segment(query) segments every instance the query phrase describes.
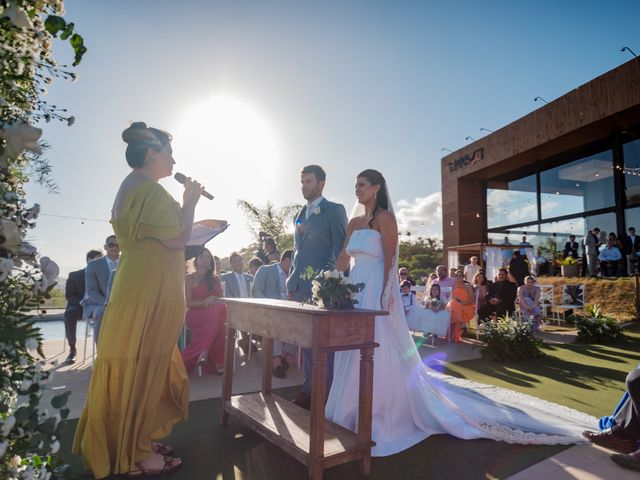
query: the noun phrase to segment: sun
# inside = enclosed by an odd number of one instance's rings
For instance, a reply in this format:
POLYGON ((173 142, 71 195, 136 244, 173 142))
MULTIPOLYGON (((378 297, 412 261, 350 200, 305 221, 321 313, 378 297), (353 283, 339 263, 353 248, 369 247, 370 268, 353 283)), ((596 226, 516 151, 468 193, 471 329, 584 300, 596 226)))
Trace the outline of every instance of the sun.
MULTIPOLYGON (((260 172, 265 174, 273 170, 280 163, 281 155, 278 139, 267 117, 255 107, 242 99, 225 95, 214 95, 186 110, 178 124, 173 140, 174 157, 177 163, 175 171, 182 171, 186 174, 205 182, 209 176, 215 176, 217 183, 234 173, 260 172)), ((263 176, 261 182, 268 180, 263 176)))

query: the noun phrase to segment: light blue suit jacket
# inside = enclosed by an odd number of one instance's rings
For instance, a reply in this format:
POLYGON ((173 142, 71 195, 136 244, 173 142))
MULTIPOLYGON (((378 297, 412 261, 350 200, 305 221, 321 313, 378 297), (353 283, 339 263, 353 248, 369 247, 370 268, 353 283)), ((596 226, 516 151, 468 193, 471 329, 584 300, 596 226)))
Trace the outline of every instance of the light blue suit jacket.
POLYGON ((255 298, 281 299, 282 288, 280 278, 280 269, 279 264, 273 264, 269 265, 264 265, 259 268, 256 273, 252 289, 252 297, 255 298))
POLYGON ((106 256, 101 258, 90 261, 85 268, 85 297, 83 301, 83 315, 85 319, 91 317, 95 319, 100 319, 104 311, 107 298, 107 293, 110 274, 110 271, 106 256))
POLYGON ((309 265, 316 271, 335 268, 335 262, 343 246, 348 222, 344 206, 324 199, 319 205, 319 212, 311 214, 307 220, 306 215, 306 206, 299 212, 294 221, 295 232, 294 243, 293 269, 287 281, 288 292, 298 301, 303 301, 311 298, 311 282, 300 277, 309 265))

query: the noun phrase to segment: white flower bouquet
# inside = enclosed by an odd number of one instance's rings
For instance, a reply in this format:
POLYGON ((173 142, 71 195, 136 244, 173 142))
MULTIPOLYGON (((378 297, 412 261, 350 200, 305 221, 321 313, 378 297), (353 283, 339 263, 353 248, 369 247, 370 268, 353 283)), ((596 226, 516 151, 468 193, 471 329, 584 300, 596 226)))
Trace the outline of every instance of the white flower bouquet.
POLYGON ((331 309, 352 309, 357 302, 357 294, 365 287, 364 283, 353 284, 348 277, 345 277, 343 273, 336 270, 325 270, 318 272, 309 266, 302 275, 302 278, 311 282, 312 286, 312 299, 315 304, 322 308, 331 309))

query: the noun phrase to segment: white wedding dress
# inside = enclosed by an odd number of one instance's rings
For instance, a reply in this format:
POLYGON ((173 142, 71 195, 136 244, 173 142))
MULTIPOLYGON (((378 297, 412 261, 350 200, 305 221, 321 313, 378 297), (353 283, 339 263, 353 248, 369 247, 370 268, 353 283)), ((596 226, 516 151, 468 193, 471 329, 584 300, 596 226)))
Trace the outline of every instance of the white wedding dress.
MULTIPOLYGON (((586 443, 580 432, 592 429, 598 424, 594 417, 559 405, 509 390, 450 377, 431 370, 423 364, 408 330, 400 297, 397 278, 392 267, 384 302, 390 297, 390 315, 375 318, 375 340, 380 346, 374 350, 374 371, 372 436, 376 444, 372 451, 373 456, 387 456, 409 448, 432 434, 445 433, 464 439, 485 438, 521 444, 557 444, 586 443)), ((364 282, 365 288, 359 293, 357 308, 380 309, 383 290, 384 259, 380 232, 370 229, 353 231, 346 250, 353 260, 350 277, 354 283, 364 282)), ((333 381, 326 406, 326 418, 353 431, 357 431, 360 350, 336 352, 333 381)))

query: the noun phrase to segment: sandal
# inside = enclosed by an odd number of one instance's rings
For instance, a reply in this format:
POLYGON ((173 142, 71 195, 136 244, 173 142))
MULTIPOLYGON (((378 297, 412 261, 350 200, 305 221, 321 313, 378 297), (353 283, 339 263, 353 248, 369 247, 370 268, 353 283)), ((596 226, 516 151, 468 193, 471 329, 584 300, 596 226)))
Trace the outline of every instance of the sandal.
POLYGON ((164 456, 164 464, 161 470, 153 470, 142 468, 139 464, 135 464, 141 469, 129 472, 127 475, 128 478, 133 478, 146 477, 167 474, 172 472, 176 470, 181 466, 182 462, 180 458, 176 457, 164 456))
POLYGON ((170 445, 166 445, 158 442, 151 442, 151 449, 153 453, 159 454, 165 456, 172 456, 174 452, 174 448, 170 445))

